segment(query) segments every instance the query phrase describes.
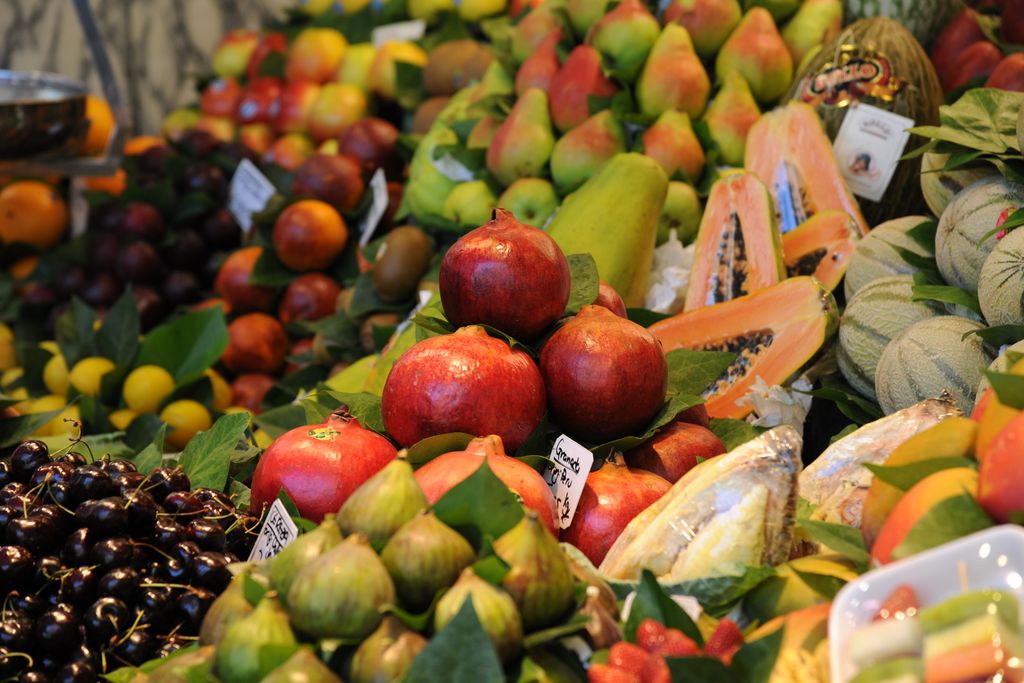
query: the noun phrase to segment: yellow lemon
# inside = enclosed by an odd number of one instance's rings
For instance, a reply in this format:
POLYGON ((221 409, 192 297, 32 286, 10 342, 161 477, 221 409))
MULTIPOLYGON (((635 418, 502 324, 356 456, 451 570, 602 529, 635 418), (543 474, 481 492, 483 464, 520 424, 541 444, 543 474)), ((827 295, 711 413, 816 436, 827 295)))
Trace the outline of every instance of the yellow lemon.
POLYGON ((15 366, 4 370, 0 375, 0 389, 9 392, 12 388, 11 386, 23 376, 23 368, 15 366))
POLYGON ((214 410, 224 412, 231 404, 232 392, 230 386, 224 378, 213 369, 207 369, 204 374, 209 378, 212 388, 212 406, 214 410))
POLYGON ((81 425, 80 411, 77 405, 71 405, 66 407, 48 423, 50 434, 56 436, 64 434, 76 434, 79 432, 81 425))
POLYGON ((267 449, 274 440, 272 436, 263 429, 256 429, 253 436, 256 445, 263 449, 267 449))
POLYGON ((155 365, 145 365, 134 369, 126 377, 123 388, 123 397, 128 408, 138 413, 156 413, 161 403, 171 394, 175 385, 174 378, 166 369, 155 365))
POLYGON ((53 394, 66 396, 69 386, 69 375, 66 363, 62 355, 58 353, 50 357, 44 366, 43 373, 43 381, 48 390, 53 394))
POLYGON ((39 343, 39 347, 48 351, 53 355, 56 355, 61 353, 60 349, 58 345, 55 341, 51 340, 47 340, 39 343))
POLYGON ((137 417, 137 412, 126 408, 117 410, 109 414, 108 419, 112 426, 119 431, 126 431, 133 420, 137 417))
POLYGON ((13 332, 10 327, 0 321, 0 341, 13 341, 14 337, 13 332))
POLYGON ((100 393, 102 377, 116 368, 115 364, 108 358, 95 356, 84 358, 76 363, 69 373, 70 384, 80 393, 84 395, 95 396, 100 393))
MULTIPOLYGON (((50 412, 56 410, 62 410, 66 405, 66 399, 62 396, 52 394, 41 397, 30 402, 25 411, 29 414, 34 414, 50 412)), ((54 434, 54 428, 57 423, 60 413, 36 430, 36 435, 41 436, 50 436, 54 434)))
POLYGON ((160 414, 160 419, 169 425, 170 430, 166 438, 168 445, 177 450, 182 450, 188 442, 199 432, 209 429, 212 423, 210 414, 203 405, 193 400, 184 399, 173 402, 164 407, 160 414))

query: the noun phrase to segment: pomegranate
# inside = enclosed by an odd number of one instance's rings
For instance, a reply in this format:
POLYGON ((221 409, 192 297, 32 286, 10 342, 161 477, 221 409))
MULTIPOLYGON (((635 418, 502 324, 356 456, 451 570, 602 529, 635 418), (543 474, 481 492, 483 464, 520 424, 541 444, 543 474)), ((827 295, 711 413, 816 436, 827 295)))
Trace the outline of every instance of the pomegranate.
POLYGON ((437 502, 445 493, 479 469, 483 457, 497 477, 522 499, 524 506, 535 511, 551 533, 557 536, 558 528, 555 522, 555 502, 552 494, 541 475, 528 465, 506 454, 501 438, 495 434, 472 440, 463 451, 450 452, 433 459, 415 472, 416 479, 431 505, 437 502))
POLYGON ((697 458, 704 460, 726 452, 724 445, 716 435, 704 426, 679 420, 670 424, 653 438, 630 451, 626 456, 630 466, 655 473, 673 484, 699 463, 697 458))
POLYGON ((382 413, 387 432, 404 448, 426 437, 451 432, 464 432, 479 436, 497 434, 510 452, 515 452, 528 438, 540 423, 546 408, 543 382, 538 368, 527 353, 510 348, 505 342, 489 336, 482 327, 468 326, 450 334, 426 339, 416 344, 402 355, 389 373, 382 393, 382 413))
POLYGON ((257 511, 273 501, 282 487, 294 501, 303 517, 318 522, 327 514, 336 513, 354 490, 397 456, 396 448, 385 437, 362 427, 356 419, 346 414, 334 413, 324 423, 292 429, 274 440, 261 457, 254 473, 251 492, 252 510, 257 511))
POLYGON ((622 318, 627 318, 626 308, 623 300, 613 286, 603 281, 599 281, 599 292, 594 304, 606 308, 622 318))
POLYGON ((671 484, 660 476, 643 470, 633 469, 626 466, 621 455, 617 455, 588 476, 573 520, 570 526, 561 532, 561 540, 572 544, 587 556, 594 565, 598 566, 623 530, 632 519, 657 500, 671 488, 671 484))
POLYGON ((668 372, 666 360, 659 341, 640 325, 619 317, 603 306, 585 305, 576 316, 554 333, 541 350, 540 365, 546 387, 550 412, 556 423, 572 437, 591 443, 600 443, 636 432, 646 426, 662 406, 666 396, 668 372))
POLYGON ((491 221, 461 237, 446 254, 440 267, 439 286, 443 308, 449 320, 456 325, 485 324, 496 328, 521 341, 534 341, 561 317, 569 298, 571 278, 567 259, 555 241, 541 230, 519 222, 510 211, 497 208, 491 221))

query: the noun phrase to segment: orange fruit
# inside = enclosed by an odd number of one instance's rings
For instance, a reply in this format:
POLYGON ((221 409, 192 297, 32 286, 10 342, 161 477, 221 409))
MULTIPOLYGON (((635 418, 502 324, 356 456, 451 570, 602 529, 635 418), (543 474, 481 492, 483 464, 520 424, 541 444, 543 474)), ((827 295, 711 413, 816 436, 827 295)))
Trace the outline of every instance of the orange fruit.
POLYGON ((119 168, 114 174, 109 176, 87 177, 83 178, 83 186, 88 190, 107 193, 115 197, 120 196, 126 186, 126 173, 124 169, 119 168))
POLYGON ((103 153, 108 141, 116 126, 113 113, 108 103, 99 97, 89 95, 86 99, 86 109, 85 113, 89 123, 88 131, 80 152, 86 155, 98 155, 103 153))
POLYGON ((140 155, 151 148, 161 146, 165 144, 162 138, 158 136, 136 136, 126 140, 123 150, 124 156, 133 156, 140 155))
POLYGON ((43 249, 50 249, 59 242, 67 229, 69 220, 68 207, 63 197, 54 187, 38 181, 30 180, 14 181, 0 191, 0 242, 21 242, 43 249))
POLYGON ((39 257, 34 255, 24 257, 15 262, 8 268, 8 272, 14 280, 23 280, 30 276, 35 270, 39 263, 39 257))

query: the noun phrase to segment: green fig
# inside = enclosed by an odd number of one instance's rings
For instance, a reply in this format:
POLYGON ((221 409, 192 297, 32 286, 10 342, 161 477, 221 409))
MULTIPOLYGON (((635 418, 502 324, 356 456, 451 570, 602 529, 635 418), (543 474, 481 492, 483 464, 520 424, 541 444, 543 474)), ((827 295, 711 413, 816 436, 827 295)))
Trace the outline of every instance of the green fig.
POLYGON ((543 228, 548 220, 559 206, 559 199, 551 182, 540 178, 523 178, 516 181, 506 189, 498 199, 498 206, 512 211, 518 221, 539 228, 543 228))
POLYGON ((401 681, 415 658, 427 646, 427 640, 419 634, 409 629, 394 616, 387 615, 375 631, 361 643, 353 656, 348 678, 349 683, 390 683, 394 681, 401 681))
POLYGON ((595 585, 588 585, 586 589, 586 598, 584 604, 580 609, 580 613, 587 617, 588 621, 586 626, 587 636, 591 646, 596 650, 606 649, 615 643, 623 640, 623 634, 617 620, 618 608, 610 610, 602 596, 602 591, 600 587, 595 585))
POLYGON ((486 164, 488 169, 500 183, 507 186, 520 177, 532 177, 541 175, 547 165, 555 142, 551 124, 547 93, 537 88, 530 88, 520 97, 505 120, 498 128, 486 155, 486 164))
POLYGON ((711 137, 719 146, 722 161, 732 166, 743 167, 746 139, 749 130, 761 115, 758 105, 745 79, 736 71, 725 74, 723 86, 709 105, 704 117, 711 137))
POLYGON ((736 71, 747 81, 754 96, 761 103, 773 103, 785 93, 794 77, 793 59, 769 11, 761 7, 754 7, 748 11, 722 47, 716 58, 715 69, 719 81, 723 81, 729 72, 736 71))
POLYGON ((340 678, 325 665, 313 652, 310 647, 300 647, 289 659, 269 673, 260 683, 342 683, 340 678))
POLYGON ((375 547, 382 547, 397 529, 428 507, 428 502, 413 474, 412 468, 404 456, 404 450, 399 456, 361 485, 346 501, 336 516, 337 525, 345 535, 359 532, 366 535, 375 547))
POLYGON ((288 595, 289 614, 297 628, 307 635, 316 638, 360 639, 372 632, 381 619, 381 608, 395 601, 395 588, 386 569, 364 535, 354 534, 301 570, 292 582, 288 595))
POLYGON ((204 618, 200 629, 199 638, 200 645, 218 645, 229 625, 253 612, 253 608, 246 598, 244 590, 245 582, 249 577, 249 572, 245 571, 235 576, 224 591, 211 605, 204 618))
POLYGON ((425 512, 406 523, 392 537, 381 553, 381 560, 394 581, 396 591, 403 604, 418 612, 430 605, 438 591, 451 585, 459 576, 460 572, 474 561, 475 553, 466 539, 442 522, 431 512, 425 512))
POLYGON ((249 683, 260 680, 283 662, 292 654, 288 647, 298 645, 289 623, 289 618, 277 598, 276 593, 272 591, 267 593, 252 612, 229 626, 217 647, 214 662, 214 673, 225 683, 249 683), (282 656, 267 656, 269 650, 282 656))
POLYGON ((601 53, 603 63, 612 76, 631 82, 636 78, 660 32, 659 22, 641 0, 623 0, 614 9, 599 20, 591 29, 586 40, 601 53))
POLYGON ((587 585, 588 598, 593 593, 594 597, 598 600, 603 609, 617 619, 619 618, 618 600, 613 589, 597 570, 579 550, 568 544, 563 543, 563 548, 568 549, 567 556, 571 571, 575 581, 583 583, 587 585))
POLYGON ((462 228, 475 228, 488 222, 496 205, 497 200, 486 182, 481 179, 458 184, 449 195, 445 201, 442 212, 444 218, 455 223, 462 228))
POLYGON ((142 681, 146 683, 188 683, 197 679, 201 676, 210 677, 216 649, 211 645, 205 645, 195 650, 177 655, 162 663, 149 674, 148 678, 143 674, 139 673, 131 682, 142 681))
POLYGON ((466 599, 470 599, 477 617, 483 628, 492 640, 500 660, 507 664, 522 648, 523 629, 520 614, 512 597, 502 589, 498 588, 476 575, 472 568, 467 568, 463 571, 458 580, 439 600, 434 615, 434 631, 440 631, 457 615, 466 599))
POLYGON ((332 515, 328 515, 317 528, 300 536, 269 561, 269 577, 270 585, 281 596, 284 603, 288 604, 287 596, 295 577, 313 561, 342 542, 342 536, 337 523, 332 515))
POLYGON ((574 582, 570 565, 558 542, 545 527, 533 510, 527 510, 525 516, 511 529, 493 543, 494 553, 509 565, 510 569, 500 583, 512 597, 520 611, 524 626, 528 632, 551 625, 566 615, 574 600, 574 582))
POLYGON ((570 130, 557 141, 552 152, 550 167, 553 180, 558 188, 563 194, 575 190, 594 174, 607 161, 615 155, 625 151, 626 137, 622 124, 613 116, 611 110, 604 110, 592 116, 578 126, 570 130))

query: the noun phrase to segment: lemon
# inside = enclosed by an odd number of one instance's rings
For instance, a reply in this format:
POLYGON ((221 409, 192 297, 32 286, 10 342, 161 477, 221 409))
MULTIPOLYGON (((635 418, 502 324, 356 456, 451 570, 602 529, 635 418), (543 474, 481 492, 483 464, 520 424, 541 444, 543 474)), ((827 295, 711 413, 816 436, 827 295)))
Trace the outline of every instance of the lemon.
POLYGON ((0 322, 0 341, 13 341, 14 337, 13 331, 11 330, 9 326, 4 323, 0 322))
POLYGON ((31 399, 26 388, 24 387, 18 387, 5 392, 8 397, 20 401, 11 407, 21 415, 26 414, 27 411, 31 404, 31 399))
POLYGON ((126 431, 133 420, 137 417, 137 412, 126 408, 117 410, 109 414, 108 419, 111 425, 116 429, 120 431, 126 431))
POLYGON ((257 446, 258 446, 262 449, 267 449, 274 440, 272 436, 263 429, 256 429, 253 435, 254 440, 257 446))
POLYGON ((84 358, 77 362, 71 370, 69 376, 70 384, 80 393, 84 395, 95 396, 100 393, 102 377, 115 369, 115 364, 109 359, 97 356, 84 358))
POLYGON ((153 413, 157 412, 161 403, 171 394, 175 385, 174 378, 166 369, 155 365, 145 365, 132 370, 126 378, 123 387, 123 397, 128 408, 138 413, 153 413))
POLYGON ((50 357, 44 366, 43 373, 43 381, 48 390, 53 394, 66 396, 69 386, 69 378, 67 365, 62 355, 58 353, 50 357))
POLYGON ((15 366, 17 361, 14 349, 14 336, 12 330, 5 324, 0 321, 0 370, 5 370, 15 366))
POLYGON ((0 375, 0 390, 10 391, 12 385, 23 377, 23 368, 15 366, 4 370, 0 375))
MULTIPOLYGON (((66 403, 66 399, 62 396, 50 394, 41 397, 30 402, 25 411, 29 414, 35 414, 65 409, 66 403)), ((63 428, 63 422, 58 421, 61 415, 59 414, 36 430, 36 435, 41 436, 50 436, 56 433, 65 433, 63 432, 55 432, 54 429, 58 424, 63 428)))
POLYGON ((204 374, 209 378, 212 388, 212 406, 214 410, 224 412, 227 408, 231 406, 232 391, 230 386, 224 378, 213 369, 207 369, 204 374))
POLYGON ((185 399, 172 402, 163 408, 160 414, 160 419, 169 425, 170 430, 166 437, 167 443, 176 450, 182 450, 185 446, 198 432, 209 429, 212 423, 210 414, 203 405, 193 400, 185 399))
POLYGON ((235 405, 237 406, 229 406, 222 411, 226 414, 230 414, 245 413, 252 417, 253 415, 252 411, 245 407, 235 405))
POLYGON ((53 355, 56 355, 61 353, 60 349, 58 345, 55 341, 51 340, 47 340, 39 343, 39 347, 48 351, 53 355))
POLYGON ((51 435, 57 436, 64 434, 77 434, 81 425, 80 411, 77 405, 71 405, 66 407, 48 423, 51 435))

